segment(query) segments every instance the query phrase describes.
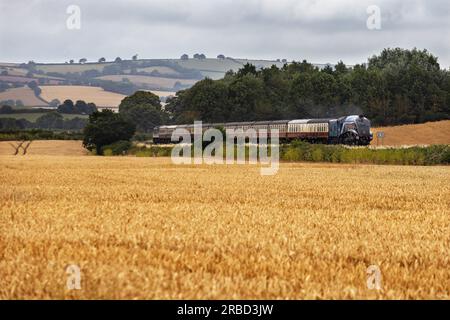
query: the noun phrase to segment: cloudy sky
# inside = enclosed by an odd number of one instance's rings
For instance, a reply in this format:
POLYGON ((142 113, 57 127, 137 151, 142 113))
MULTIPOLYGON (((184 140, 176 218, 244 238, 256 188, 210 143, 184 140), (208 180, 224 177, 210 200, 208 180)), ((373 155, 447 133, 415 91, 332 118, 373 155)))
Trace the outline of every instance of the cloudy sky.
POLYGON ((341 59, 348 64, 363 62, 371 55, 380 52, 384 47, 425 48, 438 56, 442 67, 450 67, 450 4, 447 0, 237 0, 18 0, 0 0, 0 62, 22 62, 32 60, 39 62, 61 62, 86 57, 89 61, 104 57, 109 60, 119 56, 126 59, 137 53, 140 58, 176 58, 185 53, 192 54, 198 52, 214 57, 222 53, 231 57, 270 59, 285 58, 289 60, 305 59, 317 63, 333 63, 341 59), (367 26, 367 20, 371 18, 373 11, 366 12, 371 4, 378 6, 381 13, 381 30, 370 30, 367 26), (80 29, 69 29, 66 22, 73 28, 77 20, 67 10, 70 5, 77 5, 80 9, 80 29))

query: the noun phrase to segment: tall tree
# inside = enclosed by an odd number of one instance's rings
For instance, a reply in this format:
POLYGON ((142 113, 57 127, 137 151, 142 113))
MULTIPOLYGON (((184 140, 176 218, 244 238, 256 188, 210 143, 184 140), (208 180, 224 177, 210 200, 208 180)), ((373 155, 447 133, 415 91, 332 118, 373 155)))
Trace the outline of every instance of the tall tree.
POLYGON ((134 94, 123 99, 119 107, 119 112, 124 118, 133 123, 134 123, 138 131, 145 132, 151 131, 154 127, 160 125, 168 116, 162 108, 161 103, 158 96, 150 92, 142 91, 136 91, 134 94))
POLYGON ((95 112, 89 116, 89 120, 84 129, 84 133, 83 146, 89 150, 96 150, 98 155, 102 155, 102 147, 121 140, 129 141, 135 133, 135 125, 131 122, 123 118, 123 116, 110 110, 102 110, 102 112, 95 112))

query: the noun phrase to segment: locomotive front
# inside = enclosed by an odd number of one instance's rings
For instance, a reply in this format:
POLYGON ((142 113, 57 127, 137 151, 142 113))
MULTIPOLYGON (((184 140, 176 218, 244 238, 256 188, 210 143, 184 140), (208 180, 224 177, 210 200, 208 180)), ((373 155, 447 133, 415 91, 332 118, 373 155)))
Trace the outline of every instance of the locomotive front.
POLYGON ((341 123, 340 143, 351 145, 369 145, 372 139, 373 139, 373 135, 370 130, 371 125, 370 120, 362 115, 358 116, 349 116, 339 119, 341 123))

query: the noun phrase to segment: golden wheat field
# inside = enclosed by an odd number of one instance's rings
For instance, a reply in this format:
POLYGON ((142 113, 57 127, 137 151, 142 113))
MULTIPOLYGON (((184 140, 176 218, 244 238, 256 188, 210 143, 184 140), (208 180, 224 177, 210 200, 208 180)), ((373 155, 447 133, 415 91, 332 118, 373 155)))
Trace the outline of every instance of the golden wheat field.
POLYGON ((48 104, 43 101, 37 98, 34 93, 29 87, 25 86, 25 87, 12 88, 8 89, 3 92, 0 93, 0 101, 13 99, 11 100, 21 100, 25 106, 45 106, 48 104))
POLYGON ((276 176, 260 176, 259 166, 237 165, 229 166, 175 165, 165 158, 70 156, 4 156, 0 157, 0 299, 52 298, 79 299, 89 298, 172 299, 356 299, 415 299, 450 299, 450 167, 435 167, 304 164, 282 164, 276 176), (74 263, 81 269, 81 290, 68 290, 66 268, 74 263), (367 289, 367 267, 377 265, 382 274, 381 291, 367 289))
MULTIPOLYGON (((82 141, 74 140, 37 140, 31 142, 27 148, 26 155, 46 155, 57 156, 55 155, 64 156, 78 156, 85 155, 88 153, 86 149, 84 149, 82 145, 82 141)), ((0 156, 5 155, 14 155, 17 147, 20 143, 19 141, 0 141, 0 156)), ((23 156, 23 148, 19 148, 18 156, 23 156)), ((23 144, 25 147, 28 143, 28 141, 23 144)), ((2 164, 1 160, 0 164, 2 164)))
POLYGON ((450 144, 450 120, 444 120, 442 121, 430 122, 419 124, 403 125, 384 127, 372 128, 374 138, 371 143, 371 145, 399 146, 406 145, 419 145, 442 144, 450 144), (382 131, 386 134, 383 139, 378 140, 376 133, 382 131))
POLYGON ((126 95, 124 95, 112 92, 106 91, 99 87, 80 86, 51 85, 53 86, 40 86, 42 91, 41 96, 44 100, 51 102, 53 99, 57 99, 62 102, 67 99, 70 99, 74 101, 81 100, 94 103, 98 106, 117 107, 126 95))

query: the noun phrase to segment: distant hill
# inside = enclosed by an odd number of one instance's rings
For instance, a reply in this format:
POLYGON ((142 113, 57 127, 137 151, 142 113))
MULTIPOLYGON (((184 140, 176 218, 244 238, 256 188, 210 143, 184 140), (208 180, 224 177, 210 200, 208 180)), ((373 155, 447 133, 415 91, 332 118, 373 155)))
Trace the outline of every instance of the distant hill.
POLYGON ((175 95, 176 91, 188 88, 206 77, 213 79, 222 79, 228 70, 238 71, 245 63, 250 63, 259 68, 265 68, 274 65, 281 68, 285 62, 278 61, 262 60, 237 59, 229 57, 223 58, 191 58, 185 59, 152 59, 124 60, 117 62, 55 63, 36 63, 32 62, 19 64, 7 63, 0 63, 0 100, 21 100, 25 106, 40 106, 45 105, 53 99, 61 100, 65 98, 76 100, 80 99, 100 105, 107 103, 117 107, 118 98, 105 99, 105 92, 111 92, 122 96, 131 94, 138 90, 145 90, 154 92, 164 101, 169 96, 175 95), (97 97, 87 94, 86 88, 80 91, 74 87, 71 91, 67 86, 95 87, 94 91, 102 96, 97 97), (43 92, 35 96, 26 86, 31 82, 36 82, 43 92))

